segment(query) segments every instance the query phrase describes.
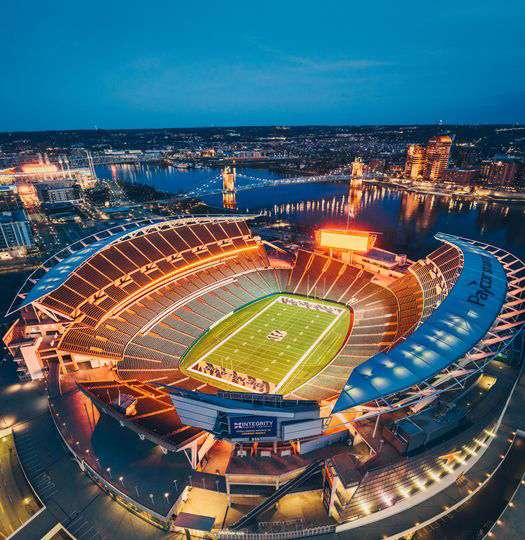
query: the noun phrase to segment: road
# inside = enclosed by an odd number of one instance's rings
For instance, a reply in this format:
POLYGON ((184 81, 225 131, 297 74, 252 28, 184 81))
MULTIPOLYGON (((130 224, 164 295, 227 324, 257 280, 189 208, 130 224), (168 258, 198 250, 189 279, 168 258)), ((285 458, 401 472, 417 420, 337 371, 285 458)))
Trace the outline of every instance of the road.
MULTIPOLYGON (((16 380, 14 370, 5 364, 0 367, 0 429, 10 427, 15 431, 18 452, 30 481, 46 507, 39 515, 13 536, 13 540, 32 540, 42 537, 60 521, 75 537, 85 540, 117 539, 136 540, 171 540, 180 538, 180 533, 169 533, 151 525, 122 506, 93 483, 80 469, 64 446, 49 413, 47 395, 42 384, 32 382, 20 384, 16 380)), ((0 522, 3 526, 3 517, 0 513, 0 522)), ((4 540, 4 536, 0 534, 0 540, 4 540)))
POLYGON ((24 476, 17 457, 14 445, 14 440, 12 434, 6 434, 0 440, 0 539, 6 538, 27 521, 33 515, 40 510, 41 506, 27 482, 24 476))
MULTIPOLYGON (((501 513, 505 508, 512 494, 520 482, 525 470, 525 439, 517 438, 504 462, 494 475, 487 489, 480 492, 470 501, 459 508, 456 512, 449 514, 444 518, 427 527, 418 531, 414 537, 415 540, 472 540, 480 537, 479 531, 487 532, 496 521, 501 513)), ((523 524, 523 514, 519 518, 519 523, 523 524)))

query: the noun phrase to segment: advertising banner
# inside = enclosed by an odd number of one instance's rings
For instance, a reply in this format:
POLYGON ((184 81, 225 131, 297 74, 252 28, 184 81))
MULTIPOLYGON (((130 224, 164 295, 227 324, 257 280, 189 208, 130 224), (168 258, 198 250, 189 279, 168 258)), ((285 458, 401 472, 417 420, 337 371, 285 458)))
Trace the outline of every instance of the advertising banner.
POLYGON ((233 438, 251 438, 277 437, 277 418, 265 416, 251 416, 240 416, 230 417, 229 420, 230 436, 233 438))

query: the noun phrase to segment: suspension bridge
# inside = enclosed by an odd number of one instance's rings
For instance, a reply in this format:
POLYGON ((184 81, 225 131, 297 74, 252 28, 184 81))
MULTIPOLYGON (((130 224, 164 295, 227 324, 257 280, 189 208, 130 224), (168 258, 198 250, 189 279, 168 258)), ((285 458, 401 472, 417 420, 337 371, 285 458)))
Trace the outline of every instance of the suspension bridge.
MULTIPOLYGON (((269 188, 290 185, 325 183, 344 183, 349 184, 354 180, 360 181, 373 179, 365 175, 357 177, 351 175, 350 166, 346 165, 323 174, 313 175, 302 175, 277 178, 267 178, 252 176, 237 171, 233 165, 233 178, 231 186, 226 187, 224 174, 227 167, 199 186, 181 195, 184 198, 197 198, 228 193, 233 194, 241 192, 264 188, 269 188)), ((80 168, 89 168, 96 177, 95 167, 99 165, 128 164, 150 162, 159 162, 162 158, 157 154, 137 153, 121 154, 93 153, 85 149, 80 149, 67 156, 44 156, 46 162, 58 165, 60 169, 64 170, 80 168)), ((6 166, 8 160, 10 167, 22 162, 19 155, 5 155, 0 158, 0 165, 6 166)))
MULTIPOLYGON (((251 176, 241 173, 236 173, 236 179, 242 182, 235 182, 235 186, 233 190, 235 193, 257 189, 290 185, 325 183, 345 183, 349 184, 355 178, 347 173, 345 174, 339 169, 325 174, 317 175, 308 175, 292 177, 274 178, 264 178, 251 176)), ((223 173, 219 173, 211 178, 205 183, 185 194, 189 198, 195 198, 204 196, 224 194, 225 192, 223 179, 224 179, 223 173)), ((358 180, 364 180, 365 178, 359 176, 358 180)))

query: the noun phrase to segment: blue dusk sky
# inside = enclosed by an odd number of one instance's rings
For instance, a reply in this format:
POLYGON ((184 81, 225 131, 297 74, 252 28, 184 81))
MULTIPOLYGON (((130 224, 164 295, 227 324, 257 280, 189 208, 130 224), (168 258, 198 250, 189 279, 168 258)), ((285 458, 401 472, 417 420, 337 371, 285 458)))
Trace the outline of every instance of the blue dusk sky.
POLYGON ((462 0, 457 2, 376 0, 372 1, 230 1, 128 0, 2 0, 0 14, 1 56, 0 131, 98 128, 126 128, 293 124, 378 124, 447 123, 525 123, 525 2, 521 0, 462 0))

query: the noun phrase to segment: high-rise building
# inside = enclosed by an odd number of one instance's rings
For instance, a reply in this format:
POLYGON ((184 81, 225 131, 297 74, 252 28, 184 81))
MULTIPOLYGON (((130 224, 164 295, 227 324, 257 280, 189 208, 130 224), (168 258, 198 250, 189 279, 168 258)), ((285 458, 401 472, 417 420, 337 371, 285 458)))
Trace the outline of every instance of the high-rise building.
POLYGON ((481 181, 485 184, 490 184, 500 186, 511 186, 517 183, 519 168, 519 163, 513 159, 503 159, 499 160, 487 160, 481 163, 481 181))
POLYGON ((410 144, 407 148, 407 156, 404 173, 407 178, 413 179, 417 179, 422 177, 425 164, 425 149, 422 145, 416 144, 410 144))
POLYGON ((0 257, 5 257, 22 256, 26 254, 27 248, 32 246, 32 235, 29 223, 23 209, 14 209, 13 210, 0 212, 0 257))
POLYGON ((0 185, 0 211, 9 210, 22 207, 21 201, 19 196, 15 185, 0 185))
POLYGON ((53 183, 37 184, 37 190, 39 198, 43 203, 58 203, 79 201, 82 197, 82 191, 76 183, 72 182, 66 182, 62 183, 53 183))
POLYGON ((428 142, 426 147, 418 144, 410 144, 407 148, 407 156, 404 173, 405 177, 413 179, 417 179, 422 178, 435 181, 441 179, 448 164, 452 142, 451 137, 446 135, 432 137, 428 142))
POLYGON ((451 137, 447 135, 431 137, 427 144, 425 154, 425 167, 423 175, 424 177, 434 181, 441 179, 445 170, 448 165, 452 143, 451 137))

